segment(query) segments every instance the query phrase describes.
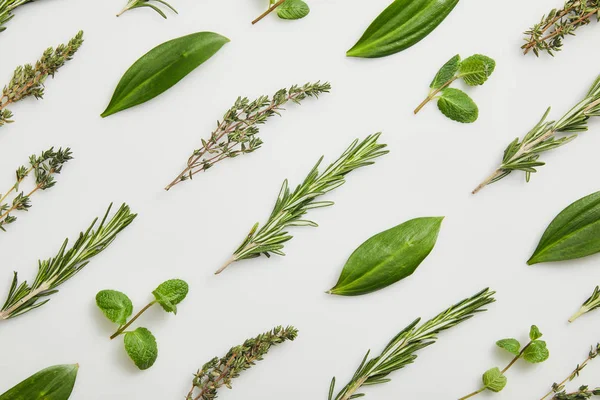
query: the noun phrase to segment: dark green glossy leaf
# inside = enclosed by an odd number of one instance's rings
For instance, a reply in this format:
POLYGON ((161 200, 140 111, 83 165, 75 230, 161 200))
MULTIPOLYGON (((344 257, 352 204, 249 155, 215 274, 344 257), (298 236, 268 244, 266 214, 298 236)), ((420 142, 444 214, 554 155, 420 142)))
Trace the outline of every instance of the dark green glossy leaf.
POLYGON ((507 383, 507 379, 498 367, 494 367, 485 372, 482 377, 482 381, 485 388, 493 392, 499 392, 505 387, 507 383))
POLYGON ((133 307, 131 300, 123 293, 112 290, 101 290, 96 296, 96 303, 97 305, 108 319, 120 325, 126 324, 128 318, 132 315, 133 307))
MULTIPOLYGON (((47 368, 38 372, 15 386, 0 396, 0 400, 68 400, 71 394, 76 380, 78 369, 78 364, 71 365, 58 365, 47 368)), ((6 381, 2 378, 2 382, 6 381)))
POLYGON ((461 64, 461 57, 457 54, 444 64, 438 72, 431 83, 430 86, 431 89, 438 89, 440 88, 454 77, 456 73, 459 69, 461 64))
POLYGON ((197 67, 214 55, 229 39, 212 32, 200 32, 167 41, 151 50, 135 62, 125 73, 117 86, 108 107, 100 116, 105 117, 145 102, 159 95, 177 83, 197 67))
POLYGON ((170 312, 177 313, 177 309, 176 305, 183 301, 187 295, 189 289, 188 285, 185 281, 177 279, 173 279, 162 283, 152 292, 155 298, 165 311, 170 312))
POLYGON ((309 14, 310 10, 309 6, 302 0, 286 0, 282 5, 277 8, 277 14, 279 18, 293 20, 299 19, 303 18, 309 14))
POLYGON ((371 24, 356 44, 347 52, 347 56, 358 57, 366 57, 370 58, 387 56, 401 51, 417 43, 430 33, 444 20, 457 4, 459 0, 396 0, 385 9, 371 24))
POLYGON ((570 205, 558 214, 546 229, 535 251, 527 263, 531 265, 538 263, 569 260, 583 257, 600 252, 600 192, 596 192, 578 200, 570 205))
POLYGON ((366 294, 386 287, 412 274, 431 251, 435 245, 443 217, 424 217, 410 220, 372 237, 358 247, 349 258, 344 267, 337 283, 328 293, 349 296, 366 294))
POLYGON ((156 360, 158 355, 158 349, 155 337, 153 335, 148 329, 141 327, 134 331, 126 333, 124 339, 125 348, 128 354, 135 364, 140 370, 144 370, 150 368, 156 360))
POLYGON ((470 97, 461 90, 447 87, 440 92, 441 94, 437 103, 439 110, 446 116, 455 121, 463 123, 471 123, 478 119, 478 107, 470 97))

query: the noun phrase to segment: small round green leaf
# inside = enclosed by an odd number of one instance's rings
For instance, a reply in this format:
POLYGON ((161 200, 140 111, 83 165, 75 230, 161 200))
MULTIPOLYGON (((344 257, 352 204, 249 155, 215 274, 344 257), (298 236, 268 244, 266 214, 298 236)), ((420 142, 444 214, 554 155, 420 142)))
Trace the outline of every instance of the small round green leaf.
POLYGON ((507 379, 502 373, 499 368, 495 367, 490 369, 483 374, 482 380, 485 387, 489 390, 495 392, 499 392, 505 387, 507 383, 507 379))
POLYGON ((346 263, 336 285, 328 292, 332 294, 351 296, 366 294, 383 288, 411 275, 432 250, 436 242, 443 217, 424 217, 410 220, 390 229, 375 235, 359 246, 352 254, 346 263))
POLYGON ((496 342, 496 345, 501 348, 515 355, 519 355, 520 351, 520 344, 518 340, 511 338, 507 339, 503 339, 496 342))
POLYGON ((478 107, 468 95, 459 89, 451 88, 446 88, 441 91, 441 95, 437 103, 438 107, 443 114, 452 120, 463 123, 471 123, 477 120, 478 116, 478 107))
POLYGON ((301 0, 286 0, 282 5, 278 7, 277 11, 277 15, 283 19, 294 20, 303 18, 309 14, 310 10, 309 6, 305 2, 301 0))
POLYGON ((102 290, 96 294, 96 303, 97 305, 108 319, 115 323, 122 325, 126 323, 128 318, 132 315, 133 307, 131 300, 122 292, 111 290, 102 290))
POLYGON ((79 366, 76 364, 71 365, 58 365, 47 368, 36 373, 7 391, 0 395, 0 400, 68 400, 71 394, 76 380, 79 366))
POLYGON ((155 298, 165 311, 170 312, 177 313, 176 305, 183 301, 187 295, 189 290, 189 286, 185 281, 177 279, 173 279, 164 282, 160 285, 152 292, 155 298))
POLYGON ((541 338, 542 336, 542 334, 539 329, 536 325, 532 325, 530 329, 530 331, 529 336, 531 340, 535 340, 541 338))
POLYGON ((460 66, 459 73, 460 77, 470 86, 481 85, 486 81, 493 72, 495 68, 495 61, 488 57, 480 54, 476 54, 463 60, 460 66))
POLYGON ((438 72, 431 83, 430 86, 431 89, 438 89, 451 80, 459 69, 461 61, 461 57, 457 54, 444 64, 438 72))
POLYGON ((140 370, 145 370, 151 367, 157 359, 158 351, 156 339, 148 329, 141 327, 134 331, 126 333, 124 339, 125 348, 129 356, 140 370))
POLYGON ((546 346, 546 342, 541 340, 537 340, 532 342, 525 350, 523 354, 523 358, 527 361, 531 363, 539 363, 547 360, 549 356, 549 352, 546 346))

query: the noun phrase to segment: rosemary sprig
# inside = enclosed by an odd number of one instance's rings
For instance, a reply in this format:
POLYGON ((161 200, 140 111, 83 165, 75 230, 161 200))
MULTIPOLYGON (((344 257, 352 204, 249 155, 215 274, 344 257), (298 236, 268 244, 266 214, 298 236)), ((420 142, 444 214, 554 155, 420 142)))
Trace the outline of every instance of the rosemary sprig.
POLYGON ((299 86, 295 85, 287 89, 282 89, 276 92, 272 97, 262 96, 251 102, 247 97, 238 97, 233 107, 226 112, 222 121, 217 121, 217 126, 208 140, 202 140, 202 146, 194 151, 187 161, 187 166, 164 190, 168 190, 175 185, 188 179, 192 179, 193 175, 207 170, 217 163, 227 158, 233 158, 259 149, 263 143, 257 135, 259 131, 259 125, 263 124, 274 115, 280 115, 284 105, 290 101, 299 104, 308 97, 317 97, 323 93, 328 93, 331 88, 330 84, 317 82, 299 86))
POLYGON ((11 214, 15 211, 26 211, 31 207, 30 198, 33 194, 39 190, 45 190, 54 186, 56 182, 54 178, 54 174, 60 174, 64 163, 72 159, 70 148, 63 150, 60 148, 57 152, 51 148, 39 154, 41 156, 32 155, 29 160, 29 167, 21 166, 16 170, 16 181, 13 186, 2 195, 0 193, 0 230, 5 231, 5 225, 15 222, 17 218, 11 214), (21 183, 33 171, 35 178, 35 185, 33 189, 26 194, 22 191, 14 196, 11 202, 7 201, 9 196, 13 192, 17 192, 21 183))
POLYGON ((560 137, 556 135, 560 133, 568 133, 583 132, 588 130, 587 120, 593 116, 600 116, 600 76, 598 76, 591 87, 584 99, 577 104, 557 121, 547 121, 546 119, 550 111, 550 107, 537 124, 520 142, 518 137, 505 148, 502 164, 471 193, 475 194, 488 185, 498 181, 517 170, 525 172, 526 181, 528 182, 532 173, 537 172, 536 167, 543 166, 544 162, 538 161, 541 153, 557 148, 576 138, 577 134, 560 137))
POLYGON ((563 45, 563 40, 565 36, 570 35, 574 36, 576 28, 589 24, 593 16, 600 17, 600 0, 566 0, 562 9, 553 9, 546 15, 542 17, 541 21, 525 32, 525 44, 521 47, 526 55, 530 50, 538 57, 540 51, 544 51, 553 56, 553 51, 560 51, 563 45))
POLYGON ((272 346, 282 343, 288 340, 293 341, 297 336, 298 331, 292 325, 285 328, 279 326, 270 331, 259 335, 255 338, 246 340, 242 345, 231 348, 227 354, 220 359, 216 357, 205 364, 194 376, 191 389, 187 395, 185 400, 211 400, 216 398, 218 389, 224 386, 231 388, 232 380, 240 375, 240 373, 252 367, 257 361, 261 361, 272 346))
POLYGON ((7 30, 4 24, 10 20, 14 17, 13 10, 20 6, 33 1, 34 0, 0 0, 0 32, 7 30))
POLYGON ((38 99, 43 98, 44 92, 44 82, 48 76, 54 76, 58 69, 64 65, 66 61, 71 60, 73 56, 79 48, 83 42, 83 31, 79 31, 77 35, 69 41, 67 45, 59 45, 56 49, 48 48, 34 66, 27 64, 17 67, 9 84, 3 88, 2 94, 0 97, 0 127, 7 123, 13 122, 11 119, 13 115, 6 107, 23 99, 32 96, 38 99))
POLYGON ((583 303, 581 307, 569 320, 569 322, 574 322, 578 318, 583 315, 600 307, 600 287, 596 286, 591 296, 583 303))
POLYGON ((167 17, 163 11, 151 2, 156 2, 161 4, 167 7, 171 10, 176 14, 178 13, 172 6, 165 1, 161 0, 129 0, 125 7, 117 14, 117 17, 121 16, 124 13, 135 8, 148 7, 155 11, 165 19, 167 19, 167 17))
POLYGON ((122 230, 126 228, 135 218, 137 214, 131 214, 129 207, 124 203, 111 219, 106 221, 112 205, 111 204, 97 229, 93 230, 97 220, 96 218, 85 232, 80 233, 79 237, 70 249, 66 250, 68 239, 66 239, 55 257, 39 262, 38 271, 32 286, 25 281, 19 284, 16 271, 13 278, 6 301, 0 311, 0 320, 4 320, 17 317, 39 307, 47 303, 50 299, 42 300, 44 298, 58 292, 57 288, 75 275, 85 267, 93 257, 97 255, 107 248, 122 230))
POLYGON ((439 333, 456 325, 470 318, 477 313, 484 311, 483 307, 495 301, 493 297, 495 293, 487 288, 473 296, 463 300, 447 309, 432 319, 418 326, 420 318, 417 319, 395 336, 378 357, 368 359, 370 351, 368 351, 349 383, 334 397, 335 377, 331 381, 328 400, 351 400, 365 395, 357 392, 364 386, 385 383, 391 380, 386 375, 413 363, 417 357, 416 352, 436 342, 439 333))
POLYGON ((286 179, 284 180, 273 210, 267 223, 258 230, 259 224, 255 224, 246 238, 229 259, 215 274, 220 273, 232 263, 245 259, 259 257, 262 253, 269 258, 271 254, 285 255, 282 251, 285 242, 293 238, 285 229, 291 226, 308 226, 317 227, 317 223, 301 218, 311 209, 330 206, 335 204, 331 201, 314 201, 319 197, 331 191, 345 183, 344 176, 355 169, 373 164, 375 159, 389 152, 383 149, 388 145, 377 143, 380 133, 367 136, 360 144, 357 138, 335 162, 331 164, 320 174, 318 169, 324 157, 321 157, 302 183, 291 193, 286 179))
MULTIPOLYGON (((543 400, 554 394, 552 398, 554 400, 569 400, 586 399, 592 396, 582 397, 581 396, 588 394, 587 386, 583 386, 579 388, 578 392, 570 393, 566 394, 565 387, 566 383, 574 380, 588 364, 589 362, 597 357, 600 351, 600 343, 595 346, 592 346, 586 359, 582 363, 577 365, 573 371, 562 381, 559 383, 553 383, 551 390, 540 399, 543 400), (580 397, 576 397, 578 394, 580 397)), ((595 389, 591 394, 598 395, 598 393, 593 393, 599 389, 595 389)))

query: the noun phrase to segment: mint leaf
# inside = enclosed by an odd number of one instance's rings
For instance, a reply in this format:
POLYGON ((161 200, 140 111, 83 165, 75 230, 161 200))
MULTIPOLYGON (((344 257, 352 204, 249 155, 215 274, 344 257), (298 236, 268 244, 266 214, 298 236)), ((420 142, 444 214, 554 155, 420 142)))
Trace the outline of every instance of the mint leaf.
POLYGON ((140 370, 145 370, 151 367, 156 360, 158 353, 156 339, 148 329, 141 327, 134 331, 126 333, 124 339, 125 348, 129 356, 140 370))
POLYGON ((542 337, 542 333, 540 332, 538 327, 536 325, 532 325, 530 329, 530 331, 529 336, 531 340, 536 340, 542 337))
POLYGON ((96 303, 97 305, 109 320, 120 325, 124 325, 132 314, 133 310, 133 306, 131 301, 124 293, 112 290, 102 290, 96 294, 96 303))
POLYGON ((478 119, 478 107, 468 95, 460 90, 452 88, 446 88, 441 91, 441 95, 438 101, 438 107, 442 113, 452 120, 463 123, 471 123, 478 119))
POLYGON ((507 383, 507 379, 502 373, 499 368, 495 367, 490 369, 484 373, 482 378, 483 384, 488 390, 495 392, 499 392, 505 387, 507 383))
POLYGON ((493 72, 495 68, 495 61, 489 57, 479 54, 472 55, 461 62, 459 70, 459 75, 469 86, 481 85, 486 81, 493 72))
POLYGON ((300 0, 286 0, 282 5, 278 7, 277 12, 279 18, 291 20, 300 19, 304 17, 309 14, 310 10, 308 5, 304 1, 300 0))
POLYGON ((437 73, 430 85, 430 89, 438 89, 441 87, 454 77, 456 73, 459 69, 461 61, 461 57, 457 54, 444 64, 441 68, 437 73))
POLYGON ((496 345, 501 348, 515 355, 519 355, 520 351, 520 346, 521 346, 518 340, 511 338, 507 339, 503 339, 496 342, 496 345))
POLYGON ((541 340, 535 340, 526 348, 523 354, 523 358, 527 361, 531 363, 539 363, 547 360, 549 356, 549 352, 546 346, 546 342, 541 340))
POLYGON ((185 281, 177 279, 172 279, 164 282, 160 285, 152 292, 156 300, 162 307, 165 311, 170 312, 177 313, 176 305, 183 301, 187 294, 189 289, 188 285, 185 281))

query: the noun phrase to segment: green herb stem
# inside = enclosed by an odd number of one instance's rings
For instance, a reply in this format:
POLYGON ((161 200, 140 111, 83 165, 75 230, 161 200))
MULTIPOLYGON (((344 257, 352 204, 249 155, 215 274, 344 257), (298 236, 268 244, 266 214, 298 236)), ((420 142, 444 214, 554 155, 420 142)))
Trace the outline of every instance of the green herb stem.
POLYGON ((569 320, 571 323, 581 316, 587 313, 600 307, 600 287, 596 286, 591 296, 583 303, 581 307, 569 320))
POLYGON ((427 104, 432 100, 434 99, 436 95, 460 77, 461 76, 454 76, 453 78, 448 81, 438 88, 435 89, 431 91, 429 95, 424 99, 414 111, 415 116, 426 104, 427 104))
POLYGON ((550 396, 558 393, 564 390, 564 385, 578 377, 582 370, 587 366, 589 362, 597 357, 599 353, 600 349, 600 344, 595 345, 597 346, 592 346, 588 354, 588 356, 582 363, 577 365, 573 371, 563 380, 559 383, 554 383, 551 390, 543 396, 540 400, 544 400, 550 396))
POLYGON ((124 333, 125 330, 134 322, 147 310, 157 302, 158 301, 154 300, 141 309, 141 310, 126 323, 122 326, 112 335, 110 337, 111 340, 115 339, 118 336, 124 333))
POLYGON ((465 396, 460 398, 459 400, 464 400, 473 397, 486 390, 486 388, 484 387, 481 388, 465 396))
POLYGON ((280 0, 275 3, 276 4, 270 5, 270 6, 267 10, 254 20, 252 21, 252 25, 256 24, 257 23, 267 16, 272 12, 286 1, 287 0, 280 0))

